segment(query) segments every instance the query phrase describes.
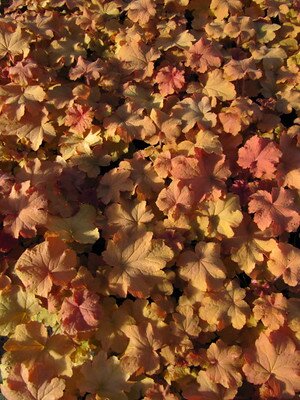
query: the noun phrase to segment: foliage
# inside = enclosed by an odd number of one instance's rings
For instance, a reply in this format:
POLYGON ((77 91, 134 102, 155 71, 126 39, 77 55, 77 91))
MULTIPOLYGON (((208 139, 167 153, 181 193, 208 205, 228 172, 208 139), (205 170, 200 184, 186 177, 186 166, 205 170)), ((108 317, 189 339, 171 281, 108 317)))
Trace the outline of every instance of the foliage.
POLYGON ((1 356, 2 398, 9 400, 185 400, 294 400, 300 393, 300 334, 299 295, 300 263, 299 236, 300 215, 299 18, 299 0, 12 0, 0 3, 0 325, 3 346, 1 356))

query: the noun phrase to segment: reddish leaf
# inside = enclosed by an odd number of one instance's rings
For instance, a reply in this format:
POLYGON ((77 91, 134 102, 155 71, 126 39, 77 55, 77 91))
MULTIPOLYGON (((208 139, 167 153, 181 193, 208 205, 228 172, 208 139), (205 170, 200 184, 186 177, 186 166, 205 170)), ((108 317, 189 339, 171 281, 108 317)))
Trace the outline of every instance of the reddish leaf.
POLYGON ((256 135, 250 138, 242 148, 238 152, 239 156, 238 163, 241 167, 245 169, 249 169, 250 171, 255 177, 265 179, 270 179, 274 178, 274 174, 276 171, 276 167, 282 154, 281 152, 275 144, 267 139, 259 137, 256 135))
POLYGON ((264 190, 259 190, 254 194, 250 196, 249 209, 250 214, 255 212, 254 219, 260 230, 264 230, 270 227, 272 231, 273 235, 277 236, 285 231, 292 232, 296 230, 300 224, 300 220, 299 209, 295 203, 293 193, 291 190, 282 188, 273 188, 271 193, 264 190))
POLYGON ((185 82, 184 76, 184 72, 176 68, 176 67, 167 66, 160 69, 156 76, 156 81, 158 85, 160 92, 163 96, 166 96, 175 92, 179 91, 183 86, 185 82))
POLYGON ((101 312, 99 302, 99 296, 93 293, 89 293, 86 289, 75 289, 71 297, 65 298, 62 304, 60 312, 61 316, 62 324, 64 331, 70 335, 75 335, 80 332, 84 332, 89 331, 94 329, 98 326, 101 312))
POLYGON ((186 54, 187 58, 186 65, 190 67, 200 73, 205 73, 209 67, 220 67, 222 58, 221 53, 216 49, 212 43, 208 41, 205 37, 203 37, 191 47, 186 54))

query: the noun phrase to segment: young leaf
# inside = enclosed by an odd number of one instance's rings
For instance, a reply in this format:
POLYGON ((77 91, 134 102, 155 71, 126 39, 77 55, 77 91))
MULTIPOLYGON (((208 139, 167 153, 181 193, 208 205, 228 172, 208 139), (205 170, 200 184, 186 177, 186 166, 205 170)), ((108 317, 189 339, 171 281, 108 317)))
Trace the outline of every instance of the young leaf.
POLYGON ((213 44, 204 37, 203 37, 193 45, 186 53, 187 60, 185 64, 200 73, 205 73, 209 67, 220 67, 221 65, 222 56, 220 52, 215 48, 213 44))

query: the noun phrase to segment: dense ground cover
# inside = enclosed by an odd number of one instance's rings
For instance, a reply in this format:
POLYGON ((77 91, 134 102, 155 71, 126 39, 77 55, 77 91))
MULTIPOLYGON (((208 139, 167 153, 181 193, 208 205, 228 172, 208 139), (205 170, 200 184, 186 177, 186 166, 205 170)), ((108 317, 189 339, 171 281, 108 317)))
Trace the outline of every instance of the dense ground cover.
POLYGON ((0 24, 0 332, 3 343, 1 363, 2 395, 6 400, 105 400, 215 400, 296 399, 300 390, 299 341, 300 337, 299 294, 300 256, 299 243, 300 207, 299 30, 300 1, 284 0, 17 0, 2 2, 0 24))

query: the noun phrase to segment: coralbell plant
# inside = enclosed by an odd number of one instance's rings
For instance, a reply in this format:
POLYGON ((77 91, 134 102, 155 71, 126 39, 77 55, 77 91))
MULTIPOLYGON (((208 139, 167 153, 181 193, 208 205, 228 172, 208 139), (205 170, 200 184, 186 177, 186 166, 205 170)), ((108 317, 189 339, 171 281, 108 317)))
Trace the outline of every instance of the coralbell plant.
POLYGON ((1 399, 13 400, 297 400, 300 390, 300 316, 299 311, 300 245, 300 132, 299 59, 300 2, 296 0, 14 0, 0 2, 0 274, 1 399))

